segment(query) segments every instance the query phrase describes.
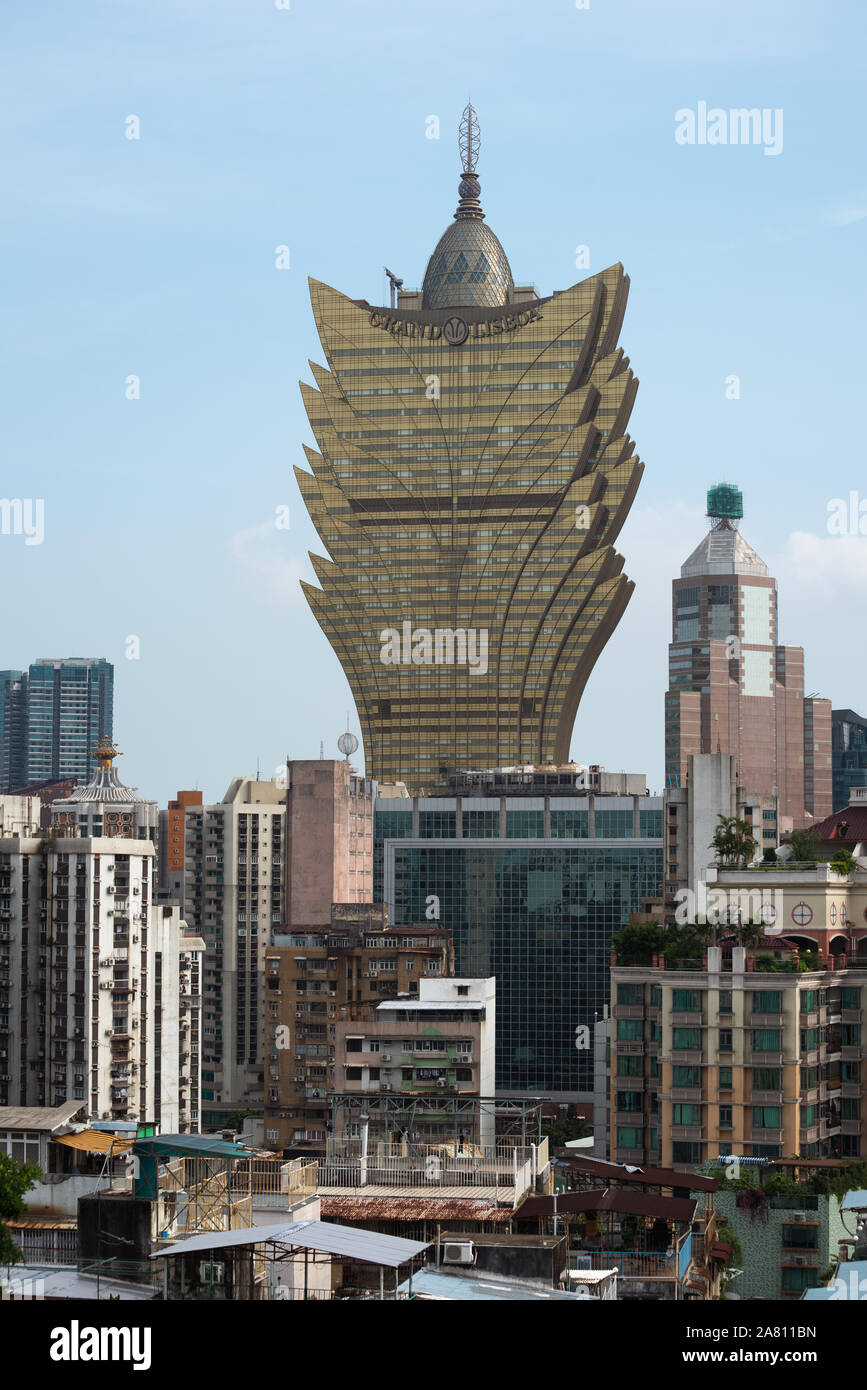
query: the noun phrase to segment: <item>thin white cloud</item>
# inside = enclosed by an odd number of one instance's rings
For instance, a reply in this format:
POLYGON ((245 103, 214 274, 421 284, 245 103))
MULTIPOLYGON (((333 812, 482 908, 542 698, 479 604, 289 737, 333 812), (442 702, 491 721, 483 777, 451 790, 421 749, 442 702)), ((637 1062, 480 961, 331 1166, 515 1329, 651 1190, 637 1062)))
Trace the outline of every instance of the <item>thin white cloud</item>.
POLYGON ((283 607, 307 607, 299 581, 304 579, 317 584, 306 557, 300 560, 290 530, 280 529, 270 520, 234 533, 229 539, 228 548, 235 561, 259 584, 262 595, 283 607))
POLYGON ((854 224, 867 218, 867 200, 862 202, 839 205, 829 213, 828 218, 831 225, 838 228, 854 224))

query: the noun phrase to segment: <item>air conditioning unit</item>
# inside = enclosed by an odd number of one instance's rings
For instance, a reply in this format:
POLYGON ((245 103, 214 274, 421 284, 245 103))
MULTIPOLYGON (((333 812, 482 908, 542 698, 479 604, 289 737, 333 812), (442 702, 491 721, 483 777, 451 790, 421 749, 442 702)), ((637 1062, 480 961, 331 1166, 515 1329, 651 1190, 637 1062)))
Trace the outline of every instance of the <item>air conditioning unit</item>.
POLYGON ((133 1019, 132 1022, 132 1027, 134 1028, 138 1028, 139 1024, 139 1020, 137 1019, 133 1019))
POLYGON ((104 1031, 104 1036, 109 1037, 113 1036, 114 1030, 111 1028, 109 1028, 104 1031))
POLYGON ((807 1221, 807 1217, 806 1213, 793 1213, 792 1218, 791 1217, 793 1224, 803 1224, 807 1221))
POLYGON ((2 1074, 0 1077, 0 1081, 4 1082, 8 1082, 12 1079, 10 1074, 2 1074))
POLYGON ((445 1087, 447 1083, 445 1077, 439 1077, 436 1082, 437 1086, 441 1088, 445 1087))
POLYGON ((573 1262, 571 1267, 577 1270, 592 1270, 592 1255, 578 1255, 571 1257, 573 1262))
POLYGON ((476 1256, 474 1246, 471 1242, 459 1243, 452 1243, 448 1242, 443 1245, 442 1264, 471 1265, 475 1264, 476 1256))
POLYGON ((380 1091, 385 1092, 391 1092, 393 1088, 391 1084, 385 1083, 380 1085, 380 1091))
POLYGON ((390 1063, 392 1059, 391 1053, 381 1053, 381 1061, 386 1063, 390 1063))

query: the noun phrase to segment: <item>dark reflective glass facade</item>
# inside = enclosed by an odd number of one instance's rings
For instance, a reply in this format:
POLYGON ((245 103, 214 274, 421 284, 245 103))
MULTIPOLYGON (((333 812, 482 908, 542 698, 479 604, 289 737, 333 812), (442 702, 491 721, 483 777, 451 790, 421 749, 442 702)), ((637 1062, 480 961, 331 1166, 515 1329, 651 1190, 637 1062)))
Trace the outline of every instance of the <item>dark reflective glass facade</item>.
POLYGON ((609 953, 612 934, 658 890, 662 877, 662 846, 645 838, 615 846, 548 840, 529 846, 503 840, 438 842, 423 845, 398 841, 385 846, 385 886, 397 924, 423 921, 431 894, 440 899, 440 922, 454 934, 456 974, 496 977, 497 1090, 524 1090, 535 1093, 590 1092, 593 1086, 593 1051, 576 1049, 576 1027, 589 1025, 591 1041, 595 1016, 602 1017, 609 996, 609 953), (388 861, 393 854, 393 876, 388 861))

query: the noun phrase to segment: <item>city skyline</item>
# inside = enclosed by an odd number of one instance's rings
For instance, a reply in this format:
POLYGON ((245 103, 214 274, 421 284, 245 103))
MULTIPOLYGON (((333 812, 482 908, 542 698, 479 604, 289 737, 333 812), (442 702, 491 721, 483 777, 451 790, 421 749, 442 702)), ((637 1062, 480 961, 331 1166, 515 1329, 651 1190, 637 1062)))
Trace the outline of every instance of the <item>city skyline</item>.
POLYGON ((663 786, 662 710, 670 580, 683 560, 680 536, 702 527, 702 494, 718 477, 741 476, 754 544, 780 583, 780 639, 805 645, 806 689, 858 710, 865 660, 855 651, 842 669, 827 612, 864 580, 863 536, 828 532, 829 504, 857 492, 846 420, 820 403, 856 397, 865 199, 858 179, 854 66, 863 16, 851 4, 781 13, 778 4, 729 6, 726 27, 678 2, 649 17, 635 4, 540 14, 528 34, 524 6, 503 5, 498 26, 550 64, 544 95, 505 88, 486 60, 487 25, 460 10, 464 61, 437 66, 456 7, 446 6, 436 25, 380 4, 384 53, 401 54, 387 93, 359 80, 354 47, 367 42, 369 19, 338 3, 339 37, 299 10, 253 17, 231 3, 213 9, 203 29, 196 5, 153 5, 146 20, 98 4, 72 32, 59 6, 35 67, 32 20, 20 15, 13 26, 8 93, 22 120, 11 172, 7 256, 21 270, 11 303, 17 355, 3 363, 16 406, 10 426, 10 495, 45 498, 45 540, 2 536, 8 581, 29 593, 27 607, 8 616, 6 665, 22 665, 39 651, 97 651, 116 665, 116 731, 126 751, 126 779, 164 804, 179 786, 198 787, 213 802, 235 774, 273 775, 284 758, 330 752, 345 724, 350 690, 297 589, 317 542, 290 474, 309 438, 296 394, 315 335, 305 287, 307 274, 387 303, 385 264, 416 286, 454 184, 453 126, 470 93, 485 125, 485 197, 519 284, 533 276, 544 295, 621 260, 631 281, 627 345, 641 382, 632 425, 649 470, 618 543, 637 589, 583 696, 571 751, 580 761, 645 769, 652 789, 663 786), (785 115, 782 151, 678 144, 676 112, 754 106, 785 115), (114 490, 113 522, 100 528, 100 565, 123 582, 98 585, 98 603, 59 604, 64 579, 97 523, 93 495, 114 490), (323 103, 314 77, 326 55, 334 78, 323 103), (637 678, 650 697, 637 712, 627 689, 637 678), (186 81, 191 57, 204 49, 210 62, 186 81), (54 254, 55 218, 64 220, 64 256, 54 254), (163 63, 169 80, 155 96, 149 77, 163 63), (805 333, 834 347, 806 357, 805 333), (64 113, 44 140, 42 110, 64 113), (128 376, 140 378, 140 400, 126 398, 128 376), (617 103, 609 101, 612 62, 619 74, 617 103), (290 248, 288 269, 275 267, 279 246, 290 248), (288 508, 289 530, 274 524, 279 507, 288 508))

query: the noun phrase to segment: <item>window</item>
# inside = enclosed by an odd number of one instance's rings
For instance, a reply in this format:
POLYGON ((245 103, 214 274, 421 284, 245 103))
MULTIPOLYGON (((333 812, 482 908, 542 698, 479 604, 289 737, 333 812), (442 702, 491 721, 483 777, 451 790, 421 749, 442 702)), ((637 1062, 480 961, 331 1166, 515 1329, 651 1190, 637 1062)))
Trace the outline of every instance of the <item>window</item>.
POLYGON ((701 1144, 696 1142, 675 1141, 672 1146, 672 1162, 689 1165, 697 1165, 702 1162, 701 1144))
POLYGON ((673 1049, 678 1050, 700 1050, 701 1044, 701 1037, 700 1030, 696 1028, 677 1027, 673 1028, 673 1049))
POLYGON ((781 991, 760 990, 753 992, 753 1011, 759 1013, 780 1013, 782 1008, 782 995, 781 991))
POLYGON ((819 1225, 783 1225, 781 1229, 781 1243, 784 1248, 809 1249, 818 1249, 819 1241, 819 1225))
POLYGON ((470 992, 469 986, 459 985, 456 989, 457 994, 461 996, 468 996, 470 992))
POLYGON ((719 1029, 719 1052, 724 1053, 732 1051, 732 1029, 719 1029))
POLYGON ((719 1129, 731 1129, 732 1125, 732 1106, 719 1106, 719 1129))
POLYGON ((728 1091, 732 1089, 732 1067, 721 1067, 719 1070, 719 1087, 720 1091, 728 1091))
POLYGON ((780 1108, 776 1106, 752 1106, 752 1123, 754 1128, 767 1129, 773 1129, 780 1128, 780 1108))
POLYGON ((782 1271, 782 1282, 781 1287, 783 1292, 800 1292, 809 1288, 817 1287, 819 1272, 817 1268, 806 1268, 784 1267, 782 1271))
POLYGON ((631 1020, 617 1019, 617 1041, 641 1041, 643 1032, 643 1024, 641 1020, 631 1020))
POLYGON ((672 1106, 673 1116, 673 1124, 678 1125, 701 1125, 701 1106, 694 1104, 683 1104, 677 1103, 672 1106))
POLYGON ((860 1045, 860 1024, 843 1023, 841 1027, 841 1041, 843 1046, 855 1046, 860 1045))
POLYGON ((626 1112, 643 1112, 643 1093, 639 1091, 622 1091, 617 1093, 617 1109, 626 1112))
POLYGON ((702 1006, 702 991, 682 989, 673 989, 672 1010, 696 1012, 700 1011, 702 1006))
POLYGON ((347 1081, 360 1081, 362 1078, 362 1067, 348 1066, 345 1069, 345 1076, 347 1081))
POLYGON ((617 1127, 617 1145, 619 1148, 632 1149, 639 1149, 643 1148, 643 1132, 641 1128, 625 1127, 617 1127))
POLYGON ((617 1075, 622 1077, 637 1076, 642 1076, 643 1060, 642 1056, 628 1055, 628 1056, 617 1056, 617 1075))
POLYGON ((730 1014, 732 1011, 732 990, 720 990, 719 995, 719 1012, 722 1014, 730 1014))
POLYGON ((857 987, 843 987, 842 992, 842 1008, 847 1009, 860 1009, 861 1006, 860 1001, 861 990, 857 987))
POLYGON ((701 1069, 696 1066, 673 1065, 673 1086, 697 1088, 701 1086, 701 1069))
POLYGON ((779 1091, 782 1086, 782 1074, 780 1068, 754 1068, 752 1076, 752 1090, 757 1091, 779 1091))
POLYGON ((643 1005, 644 986, 640 984, 628 983, 618 983, 617 988, 617 1003, 623 1005, 643 1005))
POLYGON ((781 1029, 753 1029, 752 1034, 752 1041, 751 1045, 754 1052, 763 1052, 767 1053, 781 1051, 781 1029))

